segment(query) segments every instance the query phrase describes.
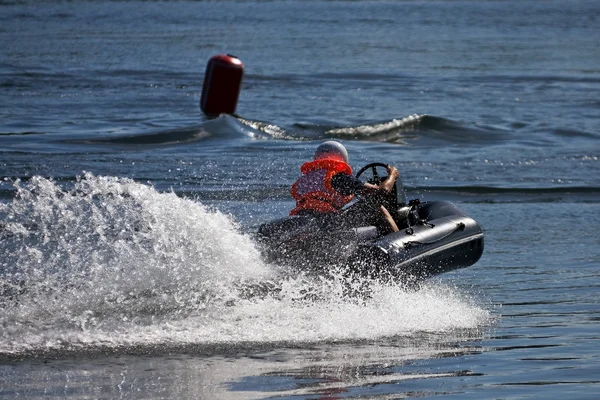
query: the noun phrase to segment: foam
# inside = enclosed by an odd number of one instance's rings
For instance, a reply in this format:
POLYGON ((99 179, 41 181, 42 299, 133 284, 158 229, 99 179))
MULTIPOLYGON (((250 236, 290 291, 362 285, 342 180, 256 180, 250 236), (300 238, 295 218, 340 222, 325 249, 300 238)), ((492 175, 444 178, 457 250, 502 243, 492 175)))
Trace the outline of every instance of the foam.
POLYGON ((279 267, 265 264, 250 235, 244 233, 231 217, 193 200, 178 197, 173 193, 159 193, 153 188, 128 179, 85 174, 67 189, 50 180, 36 176, 26 185, 16 181, 18 194, 10 204, 0 205, 0 214, 6 222, 4 239, 0 240, 0 252, 7 255, 1 262, 4 293, 0 298, 1 316, 0 354, 35 353, 136 347, 148 348, 241 343, 308 342, 375 339, 382 337, 475 328, 489 321, 489 313, 457 290, 440 284, 428 284, 417 290, 408 290, 402 287, 371 284, 369 296, 359 299, 345 296, 343 277, 316 278, 282 276, 279 267), (267 290, 257 290, 253 296, 247 288, 266 286, 267 290))

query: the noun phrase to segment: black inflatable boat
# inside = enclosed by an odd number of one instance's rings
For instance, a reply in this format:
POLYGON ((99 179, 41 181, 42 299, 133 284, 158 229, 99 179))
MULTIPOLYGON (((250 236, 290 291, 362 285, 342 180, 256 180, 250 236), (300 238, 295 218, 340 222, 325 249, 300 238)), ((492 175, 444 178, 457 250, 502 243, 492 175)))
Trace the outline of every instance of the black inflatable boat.
MULTIPOLYGON (((384 199, 357 198, 337 213, 313 215, 290 216, 260 225, 258 236, 264 247, 263 253, 268 261, 287 266, 300 272, 322 274, 333 269, 374 279, 388 281, 413 282, 445 272, 470 266, 477 262, 482 254, 484 246, 484 236, 479 224, 449 201, 421 202, 417 199, 407 202, 399 179, 391 194, 384 199), (376 222, 380 216, 379 204, 383 204, 390 212, 399 228, 399 232, 387 232, 376 222)), ((386 166, 381 163, 372 163, 361 169, 357 176, 367 171, 373 172, 369 182, 378 183, 386 179, 378 175, 377 168, 386 166)))

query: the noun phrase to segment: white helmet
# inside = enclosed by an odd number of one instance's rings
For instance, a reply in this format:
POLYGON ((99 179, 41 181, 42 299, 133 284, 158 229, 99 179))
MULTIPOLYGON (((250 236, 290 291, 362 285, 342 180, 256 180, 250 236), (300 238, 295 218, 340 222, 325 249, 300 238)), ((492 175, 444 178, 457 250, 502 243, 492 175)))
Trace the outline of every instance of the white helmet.
POLYGON ((346 148, 340 143, 336 141, 326 141, 317 147, 314 156, 314 160, 322 159, 331 158, 337 159, 346 163, 348 163, 348 154, 346 148))

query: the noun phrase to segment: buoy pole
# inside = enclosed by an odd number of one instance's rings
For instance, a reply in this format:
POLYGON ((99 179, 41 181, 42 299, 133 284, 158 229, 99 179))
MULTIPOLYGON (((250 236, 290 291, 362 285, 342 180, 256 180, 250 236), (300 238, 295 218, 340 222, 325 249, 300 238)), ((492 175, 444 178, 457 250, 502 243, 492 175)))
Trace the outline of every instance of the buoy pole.
POLYGON ((213 117, 223 113, 232 114, 235 112, 243 78, 244 67, 241 61, 236 57, 230 54, 224 55, 214 55, 207 63, 200 102, 200 107, 203 113, 209 117, 213 117))

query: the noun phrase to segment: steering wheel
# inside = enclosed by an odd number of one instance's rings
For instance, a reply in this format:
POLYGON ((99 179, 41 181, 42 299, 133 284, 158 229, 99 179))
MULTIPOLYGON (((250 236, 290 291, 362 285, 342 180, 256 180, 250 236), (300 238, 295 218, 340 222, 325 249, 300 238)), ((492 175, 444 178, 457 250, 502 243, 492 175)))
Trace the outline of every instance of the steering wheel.
MULTIPOLYGON (((361 168, 356 174, 357 179, 366 172, 370 170, 372 177, 367 181, 373 184, 378 185, 382 182, 388 177, 387 173, 387 169, 388 165, 384 163, 378 162, 373 162, 375 163, 370 163, 361 168), (386 171, 384 175, 380 175, 377 170, 377 168, 384 168, 386 171)), ((392 210, 396 208, 397 202, 397 192, 398 194, 397 184, 397 180, 394 184, 390 193, 385 195, 383 199, 384 204, 388 210, 392 210)))
POLYGON ((387 175, 387 166, 389 165, 379 162, 373 162, 375 163, 370 163, 361 168, 356 174, 357 179, 365 172, 369 169, 371 169, 372 178, 367 181, 370 183, 379 184, 385 180, 380 177, 377 171, 377 167, 381 167, 385 169, 387 175))

